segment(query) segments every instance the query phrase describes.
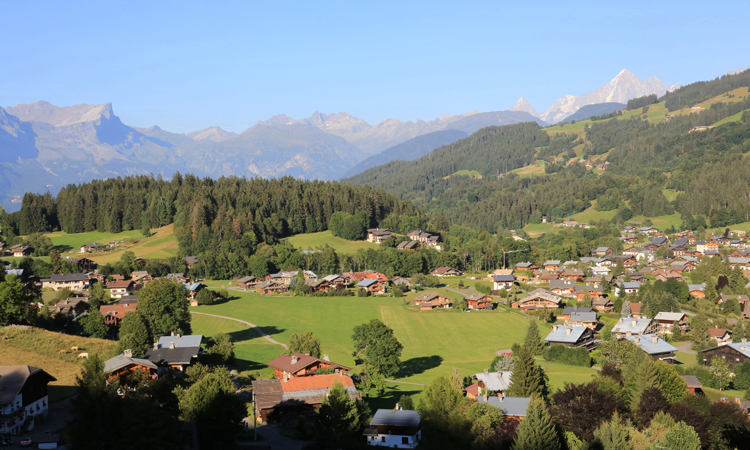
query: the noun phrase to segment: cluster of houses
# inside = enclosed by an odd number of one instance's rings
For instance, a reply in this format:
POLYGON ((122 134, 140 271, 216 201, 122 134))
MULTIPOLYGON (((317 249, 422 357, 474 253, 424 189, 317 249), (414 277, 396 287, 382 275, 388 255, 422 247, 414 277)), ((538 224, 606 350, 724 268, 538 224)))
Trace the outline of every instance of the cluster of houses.
POLYGON ((141 370, 152 376, 158 376, 170 371, 179 376, 192 364, 196 362, 201 352, 202 335, 182 335, 173 333, 169 336, 163 336, 147 350, 143 358, 133 357, 131 350, 126 350, 121 354, 104 361, 103 372, 109 374, 108 380, 132 371, 141 370))
MULTIPOLYGON (((405 240, 398 243, 396 248, 400 250, 416 250, 422 247, 431 248, 442 252, 442 246, 440 236, 418 230, 415 230, 405 234, 409 240, 405 240)), ((392 240, 397 241, 396 237, 390 229, 373 228, 367 230, 367 241, 380 244, 388 240, 392 240)))

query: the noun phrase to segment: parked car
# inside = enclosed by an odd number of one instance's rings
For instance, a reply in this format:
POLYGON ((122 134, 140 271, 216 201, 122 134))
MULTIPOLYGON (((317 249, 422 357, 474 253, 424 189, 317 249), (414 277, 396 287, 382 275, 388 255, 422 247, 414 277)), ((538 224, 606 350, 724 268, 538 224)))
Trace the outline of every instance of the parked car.
POLYGON ((11 438, 6 436, 7 437, 2 437, 0 443, 3 447, 9 446, 13 444, 13 442, 11 438))
POLYGON ((23 447, 27 447, 32 445, 32 438, 30 437, 25 437, 20 440, 20 446, 23 447))

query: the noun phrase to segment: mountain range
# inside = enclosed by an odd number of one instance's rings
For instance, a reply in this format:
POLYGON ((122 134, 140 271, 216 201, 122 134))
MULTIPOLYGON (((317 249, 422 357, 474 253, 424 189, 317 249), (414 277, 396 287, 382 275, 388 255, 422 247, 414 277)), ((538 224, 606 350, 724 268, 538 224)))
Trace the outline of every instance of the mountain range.
POLYGON ((511 110, 488 112, 473 111, 458 115, 444 115, 430 121, 402 121, 391 119, 372 125, 345 112, 326 114, 316 111, 310 117, 297 120, 282 114, 258 122, 238 135, 215 126, 185 134, 172 133, 157 126, 138 128, 126 125, 114 113, 111 103, 59 107, 45 101, 0 108, 0 203, 10 211, 20 207, 19 198, 26 192, 41 192, 48 189, 55 193, 64 185, 101 178, 151 173, 168 177, 177 171, 190 172, 200 176, 297 177, 311 179, 333 180, 358 173, 374 165, 396 160, 412 160, 486 127, 533 121, 543 126, 561 120, 587 105, 606 102, 625 102, 631 98, 654 93, 659 95, 676 87, 663 85, 656 77, 644 82, 628 71, 623 71, 611 82, 588 94, 563 97, 540 115, 527 100, 521 98, 511 110))

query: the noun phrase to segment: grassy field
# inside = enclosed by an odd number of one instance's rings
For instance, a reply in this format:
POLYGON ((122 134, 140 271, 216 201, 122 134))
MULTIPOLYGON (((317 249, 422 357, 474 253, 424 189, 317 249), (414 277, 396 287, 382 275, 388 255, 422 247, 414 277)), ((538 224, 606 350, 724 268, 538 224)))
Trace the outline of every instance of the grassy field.
POLYGON ((480 179, 482 178, 482 176, 478 171, 474 170, 460 170, 444 178, 448 178, 451 176, 466 176, 471 175, 480 179))
POLYGON ((557 230, 552 223, 543 223, 539 224, 529 224, 524 227, 523 230, 533 237, 538 236, 543 232, 547 233, 552 232, 557 230))
POLYGON ((662 189, 662 192, 668 201, 670 202, 674 201, 677 197, 678 194, 682 192, 683 191, 679 191, 672 189, 662 189))
POLYGON ((514 173, 518 175, 522 178, 526 178, 527 177, 545 175, 545 170, 543 165, 535 163, 522 168, 516 169, 509 173, 514 173))
POLYGON ((608 211, 598 211, 595 209, 596 201, 592 201, 592 206, 588 208, 582 212, 577 214, 571 215, 571 219, 579 222, 580 223, 587 223, 589 224, 603 220, 611 220, 615 215, 617 211, 616 210, 608 211))
POLYGON ((733 115, 725 118, 711 125, 713 127, 722 125, 726 123, 737 122, 739 122, 744 111, 743 111, 733 115))
POLYGON ((363 241, 349 241, 332 235, 331 231, 326 231, 317 233, 301 234, 287 238, 290 243, 296 248, 300 248, 304 250, 308 249, 323 248, 326 244, 337 251, 337 253, 348 254, 354 254, 358 249, 378 248, 379 244, 363 241))
POLYGON ((643 223, 647 219, 651 220, 653 227, 659 229, 657 230, 663 231, 673 226, 678 230, 682 221, 680 212, 676 212, 672 215, 666 216, 659 216, 648 218, 641 216, 637 216, 630 219, 636 221, 643 223))
POLYGON ((89 253, 85 256, 99 264, 119 261, 122 254, 126 251, 132 251, 137 256, 149 259, 164 259, 177 255, 178 245, 172 224, 164 227, 152 230, 152 236, 144 239, 139 231, 131 231, 115 234, 100 233, 96 232, 75 234, 54 233, 50 236, 53 242, 58 248, 62 247, 68 249, 70 255, 77 256, 83 255, 78 252, 81 245, 88 243, 107 243, 113 240, 125 242, 114 251, 89 253))
POLYGON ((116 343, 111 341, 67 335, 34 328, 20 329, 16 327, 4 327, 0 331, 7 340, 0 340, 0 362, 4 365, 29 365, 42 368, 58 380, 50 384, 49 394, 51 403, 75 394, 74 381, 80 370, 80 365, 83 360, 77 357, 79 352, 98 353, 105 359, 113 356, 116 343), (80 351, 70 351, 71 346, 78 346, 80 351), (59 350, 66 350, 66 354, 60 354, 59 350))

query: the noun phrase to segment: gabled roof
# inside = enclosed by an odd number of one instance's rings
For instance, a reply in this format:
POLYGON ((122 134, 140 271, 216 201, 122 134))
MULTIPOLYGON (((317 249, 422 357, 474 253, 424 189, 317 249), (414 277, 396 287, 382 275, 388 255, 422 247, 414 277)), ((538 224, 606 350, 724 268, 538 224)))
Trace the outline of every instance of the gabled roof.
MULTIPOLYGON (((487 403, 502 410, 503 415, 506 416, 525 417, 528 406, 532 398, 524 397, 508 397, 500 398, 496 396, 492 396, 487 398, 487 403)), ((477 396, 477 402, 484 402, 483 396, 477 396)))
POLYGON ((466 300, 477 301, 485 299, 488 301, 492 301, 487 297, 490 297, 486 295, 481 293, 476 293, 466 297, 466 300))
POLYGON ((563 314, 564 315, 569 315, 576 312, 581 313, 588 313, 593 312, 593 308, 588 307, 570 306, 569 306, 564 309, 563 314))
POLYGON ((40 368, 26 365, 19 365, 17 366, 0 366, 0 405, 7 405, 13 403, 16 398, 23 388, 29 377, 40 373, 47 377, 48 381, 56 381, 56 379, 40 368))
POLYGON ((104 362, 103 373, 109 373, 131 365, 139 365, 155 369, 159 368, 152 362, 147 359, 136 358, 128 357, 122 354, 109 359, 104 362))
POLYGON ((687 383, 687 387, 690 388, 696 389, 697 388, 702 388, 703 386, 696 376, 692 375, 682 375, 681 378, 687 383))
POLYGON ((554 326, 544 341, 558 343, 558 342, 567 343, 576 343, 588 329, 586 326, 554 326), (566 330, 570 329, 570 335, 566 330))
POLYGON ((398 410, 378 409, 374 416, 370 421, 371 426, 390 426, 417 427, 420 423, 420 417, 418 412, 413 410, 398 410))
POLYGON ((155 349, 151 348, 146 351, 146 358, 158 365, 175 364, 188 364, 192 362, 192 359, 197 357, 200 352, 200 347, 164 348, 155 349))
POLYGON ((370 279, 365 279, 356 284, 357 287, 369 287, 374 284, 378 283, 378 280, 370 279))
POLYGON ((673 321, 671 322, 682 320, 687 314, 680 312, 659 312, 654 319, 658 320, 673 321))
POLYGON ((202 344, 203 335, 186 335, 182 336, 176 335, 178 336, 166 336, 160 337, 158 343, 159 347, 164 348, 169 348, 170 343, 174 342, 175 348, 190 347, 198 347, 202 344))
POLYGON ((326 361, 307 355, 300 353, 295 353, 291 355, 281 355, 267 363, 268 366, 289 373, 294 374, 300 370, 319 362, 329 364, 334 368, 340 368, 348 370, 351 368, 326 361), (295 356, 297 359, 295 363, 293 363, 295 356))
POLYGON ((484 383, 485 387, 490 391, 504 391, 510 388, 511 382, 511 376, 512 372, 498 372, 478 373, 474 375, 474 378, 484 383))
POLYGON ((706 287, 705 284, 688 284, 688 290, 691 291, 699 291, 704 292, 706 287))
POLYGON ((528 293, 527 296, 520 300, 519 299, 519 303, 524 303, 538 298, 558 304, 562 301, 561 297, 545 289, 540 288, 535 290, 528 293))
POLYGON ((41 281, 60 282, 66 282, 85 281, 89 280, 89 276, 85 274, 75 273, 71 274, 53 274, 47 279, 41 281))
POLYGON ((729 330, 722 328, 708 328, 708 333, 710 337, 722 337, 726 334, 728 333, 732 334, 729 330))
POLYGON ((676 352, 678 349, 657 336, 649 334, 645 334, 640 336, 626 336, 626 339, 634 343, 649 355, 651 355, 676 352), (654 336, 656 341, 654 343, 654 336))
POLYGON ((132 303, 128 304, 119 304, 101 305, 99 308, 101 314, 105 316, 109 315, 117 317, 121 319, 129 312, 136 311, 137 303, 132 303))
POLYGON ((493 275, 491 278, 496 282, 514 282, 515 280, 515 276, 513 275, 493 275))
POLYGON ((108 288, 112 289, 113 288, 125 288, 129 287, 133 284, 133 280, 120 280, 116 281, 112 281, 107 283, 108 288))
POLYGON ((618 286, 624 289, 639 289, 640 287, 640 283, 638 282, 632 281, 630 282, 625 282, 617 283, 618 286))
POLYGON ((544 266, 551 265, 557 265, 559 266, 561 262, 560 260, 547 260, 544 264, 544 266))
MULTIPOLYGON (((652 319, 644 318, 622 318, 616 324, 611 331, 618 333, 622 333, 624 334, 629 332, 633 334, 643 334, 651 324, 652 319)), ((632 305, 631 310, 632 312, 632 305)))
POLYGON ((570 321, 577 322, 597 322, 597 314, 594 312, 583 313, 582 311, 578 313, 570 313, 570 321))
POLYGON ((730 347, 743 355, 748 358, 750 358, 750 343, 737 342, 739 343, 735 343, 727 344, 722 346, 701 350, 698 352, 706 352, 712 350, 716 348, 725 347, 730 347))

